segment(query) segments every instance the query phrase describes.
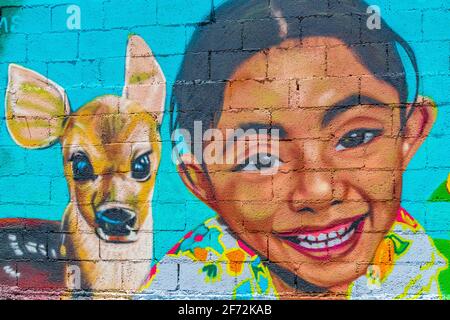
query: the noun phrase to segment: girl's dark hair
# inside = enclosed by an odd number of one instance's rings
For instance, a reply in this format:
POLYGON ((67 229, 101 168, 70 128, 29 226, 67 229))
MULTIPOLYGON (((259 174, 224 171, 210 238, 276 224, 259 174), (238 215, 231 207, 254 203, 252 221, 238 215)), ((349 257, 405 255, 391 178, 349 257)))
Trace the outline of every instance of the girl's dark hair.
POLYGON ((412 48, 381 19, 381 28, 370 30, 366 24, 372 12, 367 13, 369 5, 361 0, 230 0, 211 13, 209 21, 197 27, 188 46, 185 57, 173 88, 170 109, 170 130, 172 134, 178 127, 188 130, 193 138, 194 121, 202 121, 203 130, 215 127, 221 116, 225 88, 227 81, 241 64, 259 51, 278 45, 288 39, 302 39, 314 36, 325 36, 339 39, 349 46, 362 62, 374 75, 395 87, 399 93, 401 104, 401 124, 403 129, 411 113, 407 114, 405 105, 409 95, 405 69, 398 50, 398 45, 407 53, 416 75, 415 101, 418 95, 419 79, 417 62, 412 48))

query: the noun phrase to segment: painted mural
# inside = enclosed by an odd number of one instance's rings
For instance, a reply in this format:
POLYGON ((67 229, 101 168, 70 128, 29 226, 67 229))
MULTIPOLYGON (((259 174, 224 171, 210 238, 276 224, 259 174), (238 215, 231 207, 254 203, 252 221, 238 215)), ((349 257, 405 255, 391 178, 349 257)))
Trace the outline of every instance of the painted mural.
POLYGON ((43 0, 29 0, 1 6, 0 69, 5 97, 0 129, 0 298, 27 299, 343 299, 450 299, 450 206, 449 124, 450 119, 448 3, 439 0, 405 3, 387 0, 272 0, 170 1, 136 0, 132 6, 120 0, 65 3, 43 0))

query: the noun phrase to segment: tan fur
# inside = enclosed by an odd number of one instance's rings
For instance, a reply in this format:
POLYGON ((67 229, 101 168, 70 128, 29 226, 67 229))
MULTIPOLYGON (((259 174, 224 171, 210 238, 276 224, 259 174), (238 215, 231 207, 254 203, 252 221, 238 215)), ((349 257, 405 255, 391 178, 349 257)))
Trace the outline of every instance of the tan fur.
POLYGON ((122 290, 129 293, 137 290, 148 274, 153 254, 153 221, 151 206, 156 176, 161 156, 161 144, 159 132, 165 100, 165 78, 155 58, 143 39, 133 35, 128 41, 125 76, 125 86, 121 97, 110 95, 98 97, 75 112, 70 112, 70 105, 64 90, 54 82, 31 70, 15 65, 10 65, 8 89, 5 102, 8 129, 15 142, 22 147, 31 149, 48 147, 57 142, 61 143, 64 161, 64 172, 69 186, 70 200, 64 214, 62 226, 63 239, 61 250, 68 260, 68 264, 78 264, 81 270, 81 289, 90 290, 94 295, 109 290, 122 290), (99 236, 96 212, 115 207, 126 209, 136 215, 136 223, 133 228, 135 237, 122 241, 99 236), (93 169, 94 178, 84 180, 74 179, 73 157, 80 153, 86 156, 93 169), (143 154, 148 154, 150 174, 143 180, 136 179, 131 173, 132 163, 143 154))

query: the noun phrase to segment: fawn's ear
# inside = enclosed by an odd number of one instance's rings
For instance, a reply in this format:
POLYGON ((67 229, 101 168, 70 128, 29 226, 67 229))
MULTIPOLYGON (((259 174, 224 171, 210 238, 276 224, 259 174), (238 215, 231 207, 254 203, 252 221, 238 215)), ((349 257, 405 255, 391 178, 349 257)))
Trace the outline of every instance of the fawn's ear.
POLYGON ((139 102, 147 111, 155 115, 160 124, 163 116, 166 94, 166 81, 163 73, 156 59, 153 55, 151 50, 143 39, 138 36, 131 36, 128 41, 126 62, 125 81, 125 86, 123 92, 123 97, 139 102))
POLYGON ((9 67, 9 77, 5 103, 6 109, 6 123, 10 134, 15 142, 22 147, 31 149, 40 148, 44 148, 53 144, 62 134, 64 130, 65 120, 65 116, 70 113, 70 108, 67 97, 64 90, 58 85, 39 74, 33 71, 11 63, 9 67))

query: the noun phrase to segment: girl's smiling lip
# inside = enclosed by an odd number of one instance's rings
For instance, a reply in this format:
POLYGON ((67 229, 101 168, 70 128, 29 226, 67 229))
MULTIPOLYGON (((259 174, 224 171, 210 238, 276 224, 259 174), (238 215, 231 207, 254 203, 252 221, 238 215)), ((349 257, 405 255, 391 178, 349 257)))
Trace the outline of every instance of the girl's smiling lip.
POLYGON ((293 248, 300 252, 316 259, 325 259, 345 253, 350 249, 353 248, 360 236, 366 219, 370 215, 368 214, 361 215, 337 222, 329 226, 319 229, 309 229, 303 228, 281 233, 276 233, 276 236, 293 248))

